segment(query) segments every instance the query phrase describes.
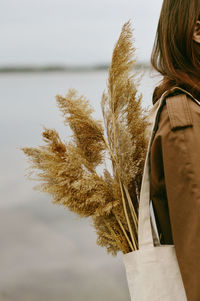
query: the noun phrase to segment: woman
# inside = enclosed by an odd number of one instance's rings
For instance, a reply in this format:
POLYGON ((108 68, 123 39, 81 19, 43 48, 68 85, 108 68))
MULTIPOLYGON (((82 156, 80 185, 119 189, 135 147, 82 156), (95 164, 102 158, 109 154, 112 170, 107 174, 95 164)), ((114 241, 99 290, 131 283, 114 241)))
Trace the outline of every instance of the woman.
POLYGON ((164 0, 162 7, 155 40, 151 58, 152 65, 163 77, 161 84, 155 90, 153 96, 153 105, 158 100, 165 91, 169 90, 175 86, 184 90, 178 90, 167 97, 161 112, 158 127, 151 146, 150 164, 151 172, 151 197, 161 244, 174 244, 182 278, 188 301, 200 301, 200 0, 164 0), (195 99, 199 100, 199 104, 193 100, 195 99))

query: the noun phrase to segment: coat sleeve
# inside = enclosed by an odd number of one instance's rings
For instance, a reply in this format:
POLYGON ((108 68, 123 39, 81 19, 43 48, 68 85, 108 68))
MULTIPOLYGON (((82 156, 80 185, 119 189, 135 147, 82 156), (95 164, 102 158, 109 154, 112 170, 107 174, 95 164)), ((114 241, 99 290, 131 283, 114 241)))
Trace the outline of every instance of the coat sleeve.
POLYGON ((156 135, 161 140, 161 146, 164 174, 165 185, 173 240, 182 277, 188 300, 189 301, 200 301, 200 106, 188 96, 184 95, 184 99, 179 96, 173 97, 166 99, 166 103, 162 109, 160 116, 158 129, 156 135))

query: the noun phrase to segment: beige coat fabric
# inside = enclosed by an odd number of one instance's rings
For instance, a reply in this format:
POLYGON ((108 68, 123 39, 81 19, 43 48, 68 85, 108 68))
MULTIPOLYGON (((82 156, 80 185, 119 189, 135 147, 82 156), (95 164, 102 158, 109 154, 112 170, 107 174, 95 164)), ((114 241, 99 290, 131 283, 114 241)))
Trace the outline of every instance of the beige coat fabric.
POLYGON ((150 160, 150 168, 151 172, 150 183, 150 194, 154 210, 156 222, 161 244, 174 244, 177 258, 188 301, 200 301, 200 103, 189 92, 176 87, 166 99, 159 118, 158 127, 151 145, 150 160))
POLYGON ((167 93, 164 93, 160 100, 154 105, 149 115, 150 125, 146 131, 149 141, 145 163, 141 189, 139 208, 138 236, 139 244, 139 250, 134 251, 123 255, 123 259, 125 266, 130 295, 132 301, 170 301, 174 300, 179 301, 187 301, 186 296, 174 246, 173 244, 165 245, 154 245, 153 236, 150 219, 150 166, 149 162, 150 156, 150 150, 152 139, 156 132, 158 120, 167 93))

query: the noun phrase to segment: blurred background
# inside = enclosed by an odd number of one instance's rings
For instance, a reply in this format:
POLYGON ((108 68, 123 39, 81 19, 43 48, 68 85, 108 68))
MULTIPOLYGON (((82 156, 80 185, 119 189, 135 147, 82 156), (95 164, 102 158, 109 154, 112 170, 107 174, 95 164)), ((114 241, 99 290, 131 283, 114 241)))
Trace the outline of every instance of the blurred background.
POLYGON ((149 69, 150 57, 162 2, 161 0, 148 1, 143 0, 38 0, 0 0, 0 39, 1 43, 0 58, 0 174, 0 301, 8 300, 17 301, 60 301, 64 300, 75 301, 126 301, 130 300, 121 253, 114 257, 107 254, 105 249, 96 245, 96 234, 88 219, 80 219, 65 208, 51 203, 51 197, 34 190, 33 187, 37 182, 26 180, 25 173, 29 165, 24 154, 19 148, 23 146, 36 146, 44 144, 41 135, 43 125, 49 128, 55 128, 65 141, 69 135, 69 129, 64 126, 61 114, 56 106, 55 96, 58 94, 65 95, 69 88, 76 88, 80 94, 86 95, 95 110, 93 116, 98 119, 102 119, 100 104, 101 96, 106 84, 113 49, 124 23, 131 19, 135 42, 137 63, 143 75, 138 91, 143 93, 143 105, 147 106, 152 104, 152 92, 160 77, 149 69))

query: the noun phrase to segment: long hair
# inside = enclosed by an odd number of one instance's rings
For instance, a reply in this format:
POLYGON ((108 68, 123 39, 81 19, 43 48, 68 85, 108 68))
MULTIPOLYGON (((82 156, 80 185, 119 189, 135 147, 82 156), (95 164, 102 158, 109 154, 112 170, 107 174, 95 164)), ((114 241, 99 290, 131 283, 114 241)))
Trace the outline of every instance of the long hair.
POLYGON ((164 0, 161 11, 151 57, 151 66, 163 76, 163 78, 159 86, 155 88, 153 96, 153 104, 157 101, 164 92, 176 85, 181 87, 187 90, 196 97, 200 97, 200 44, 199 44, 193 40, 193 34, 197 20, 200 20, 200 0, 164 0))

